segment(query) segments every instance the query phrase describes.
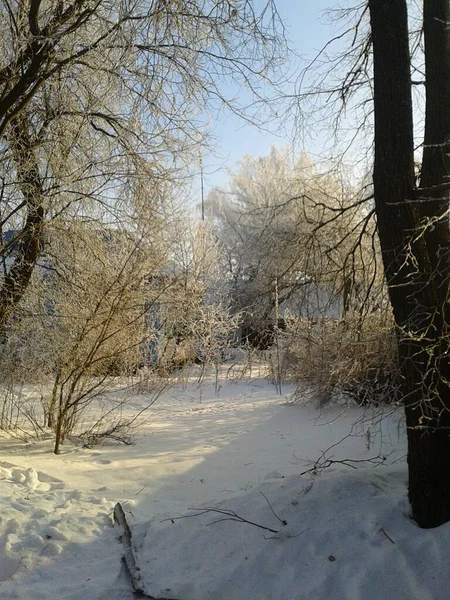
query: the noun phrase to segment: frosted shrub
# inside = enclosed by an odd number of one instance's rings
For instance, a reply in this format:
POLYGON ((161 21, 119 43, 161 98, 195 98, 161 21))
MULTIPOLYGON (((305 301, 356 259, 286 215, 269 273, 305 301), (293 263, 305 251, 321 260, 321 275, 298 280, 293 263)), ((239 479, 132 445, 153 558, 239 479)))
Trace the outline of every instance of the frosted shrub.
POLYGON ((306 383, 310 395, 322 405, 342 396, 353 401, 360 405, 398 402, 398 366, 395 343, 395 332, 390 316, 381 310, 362 317, 351 313, 338 321, 324 318, 314 321, 303 319, 290 319, 287 324, 283 358, 283 367, 287 376, 296 381, 306 383))

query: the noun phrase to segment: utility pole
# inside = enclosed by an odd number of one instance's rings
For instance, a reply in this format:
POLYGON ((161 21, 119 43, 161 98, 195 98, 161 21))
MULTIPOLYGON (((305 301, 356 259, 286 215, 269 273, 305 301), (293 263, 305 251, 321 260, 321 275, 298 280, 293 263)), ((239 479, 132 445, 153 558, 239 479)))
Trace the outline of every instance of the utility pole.
POLYGON ((204 187, 203 166, 203 157, 201 152, 200 157, 200 172, 201 192, 201 217, 203 222, 205 220, 205 216, 204 195, 204 187))

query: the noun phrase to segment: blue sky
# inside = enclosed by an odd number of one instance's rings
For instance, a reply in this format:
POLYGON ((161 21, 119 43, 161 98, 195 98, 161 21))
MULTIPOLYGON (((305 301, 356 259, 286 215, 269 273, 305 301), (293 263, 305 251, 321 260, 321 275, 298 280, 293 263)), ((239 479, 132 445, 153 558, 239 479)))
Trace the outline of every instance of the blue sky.
MULTIPOLYGON (((242 121, 233 115, 222 115, 218 117, 212 117, 210 128, 211 132, 215 139, 215 148, 213 152, 206 151, 203 158, 204 164, 204 179, 206 192, 215 185, 223 185, 227 178, 227 169, 232 169, 238 160, 246 154, 264 155, 268 153, 271 145, 276 143, 282 146, 289 144, 292 140, 289 134, 282 131, 270 133, 260 130, 242 121)), ((284 21, 291 47, 305 60, 313 58, 316 54, 330 38, 333 32, 328 19, 323 13, 327 9, 336 6, 336 0, 278 0, 277 7, 281 17, 284 21)), ((321 139, 308 142, 310 147, 307 147, 298 139, 294 149, 300 153, 303 149, 314 153, 320 151, 321 139)))

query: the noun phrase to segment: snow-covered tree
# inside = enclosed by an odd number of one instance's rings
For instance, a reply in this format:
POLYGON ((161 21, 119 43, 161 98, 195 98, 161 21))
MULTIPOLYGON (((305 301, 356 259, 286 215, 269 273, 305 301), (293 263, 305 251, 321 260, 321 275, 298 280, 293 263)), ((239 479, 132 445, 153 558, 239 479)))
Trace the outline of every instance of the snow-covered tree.
POLYGON ((251 0, 188 1, 168 0, 80 0, 51 2, 27 1, 0 1, 0 146, 2 157, 0 165, 0 256, 3 268, 0 277, 0 332, 4 327, 27 288, 44 243, 46 226, 56 217, 71 218, 81 214, 107 222, 121 221, 124 213, 133 214, 134 206, 128 205, 138 189, 171 178, 175 172, 186 177, 186 166, 198 152, 199 139, 203 139, 204 111, 223 104, 241 116, 253 113, 228 96, 228 89, 244 84, 252 90, 255 106, 268 96, 259 92, 283 53, 283 44, 279 34, 282 28, 272 1, 259 13, 251 0), (2 234, 6 229, 15 233, 6 240, 2 234))
POLYGON ((375 272, 373 258, 375 248, 373 240, 373 225, 370 212, 359 210, 359 199, 352 186, 337 170, 319 170, 305 153, 298 159, 293 158, 291 150, 274 147, 266 157, 247 156, 240 162, 238 170, 231 174, 229 185, 224 189, 213 189, 208 198, 208 207, 215 221, 217 234, 223 246, 225 266, 234 305, 238 310, 244 310, 259 333, 275 324, 276 316, 274 310, 277 303, 281 314, 287 306, 292 306, 295 314, 307 316, 323 311, 336 316, 355 306, 367 291, 375 272), (334 214, 343 214, 343 218, 336 220, 334 214))

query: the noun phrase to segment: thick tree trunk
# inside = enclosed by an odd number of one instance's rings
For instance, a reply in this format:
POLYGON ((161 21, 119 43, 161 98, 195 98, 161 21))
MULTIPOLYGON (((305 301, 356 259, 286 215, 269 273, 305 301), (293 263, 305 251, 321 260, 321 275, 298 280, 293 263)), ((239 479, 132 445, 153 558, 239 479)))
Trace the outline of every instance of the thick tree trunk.
POLYGON ((448 121, 448 85, 435 82, 449 66, 439 68, 436 61, 444 61, 442 45, 448 35, 448 21, 441 21, 450 0, 424 0, 425 35, 434 39, 427 42, 427 108, 426 141, 421 186, 427 188, 427 195, 431 200, 420 201, 424 190, 415 191, 413 130, 407 10, 406 0, 369 0, 372 33, 374 64, 375 153, 374 190, 378 227, 388 288, 398 331, 398 344, 402 375, 402 388, 408 432, 409 495, 413 516, 421 527, 433 527, 450 520, 450 402, 447 319, 448 275, 448 218, 442 218, 448 206, 448 197, 441 192, 447 176, 443 151, 450 132, 441 129, 443 122, 448 121), (438 110, 433 110, 437 103, 443 103, 438 110))
POLYGON ((2 333, 12 312, 22 298, 29 283, 38 258, 42 250, 42 235, 44 223, 44 194, 37 160, 28 132, 26 115, 22 115, 19 119, 12 121, 10 129, 10 143, 16 168, 19 185, 24 199, 27 215, 23 229, 18 235, 14 248, 14 261, 2 282, 0 288, 0 334, 2 333))
POLYGON ((421 407, 421 426, 417 427, 416 416, 411 409, 407 411, 408 435, 409 495, 414 517, 422 527, 433 527, 450 520, 450 387, 449 340, 450 326, 449 293, 450 275, 449 228, 450 142, 450 0, 424 0, 424 28, 426 87, 426 110, 424 144, 421 176, 418 194, 418 205, 425 229, 423 236, 426 244, 430 269, 428 285, 430 289, 428 311, 430 324, 425 351, 427 355, 427 371, 424 375, 424 401, 421 407))

